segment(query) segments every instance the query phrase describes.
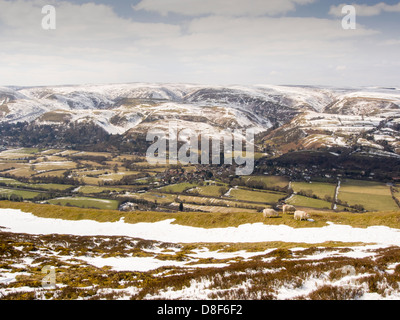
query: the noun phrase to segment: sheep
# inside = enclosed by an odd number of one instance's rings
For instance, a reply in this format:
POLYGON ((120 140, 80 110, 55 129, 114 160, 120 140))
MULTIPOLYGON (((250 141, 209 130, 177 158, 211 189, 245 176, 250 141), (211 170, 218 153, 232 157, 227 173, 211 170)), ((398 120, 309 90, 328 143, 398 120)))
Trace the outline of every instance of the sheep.
POLYGON ((294 215, 294 219, 296 220, 300 220, 300 221, 304 220, 308 220, 310 218, 309 214, 303 211, 295 211, 294 215))
POLYGON ((270 209, 268 208, 263 210, 263 216, 264 218, 268 218, 279 217, 279 213, 273 209, 270 209))
POLYGON ((282 207, 283 213, 294 214, 296 210, 296 208, 294 206, 285 204, 282 207))

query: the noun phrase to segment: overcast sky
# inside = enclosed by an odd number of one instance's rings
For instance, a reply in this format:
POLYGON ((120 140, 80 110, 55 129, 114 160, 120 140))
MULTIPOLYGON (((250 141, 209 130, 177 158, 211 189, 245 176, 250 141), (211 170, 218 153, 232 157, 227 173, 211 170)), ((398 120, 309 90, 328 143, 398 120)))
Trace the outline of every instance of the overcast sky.
POLYGON ((0 0, 0 85, 49 85, 99 83, 154 82, 217 84, 286 84, 352 86, 400 86, 400 1, 377 1, 363 0, 354 2, 315 0, 120 0, 113 1, 95 0, 90 1, 78 0, 61 1, 47 0, 0 0), (357 30, 343 30, 342 25, 342 7, 346 4, 354 4, 357 14, 357 30), (53 5, 56 9, 56 30, 46 30, 42 29, 42 9, 43 5, 53 5))

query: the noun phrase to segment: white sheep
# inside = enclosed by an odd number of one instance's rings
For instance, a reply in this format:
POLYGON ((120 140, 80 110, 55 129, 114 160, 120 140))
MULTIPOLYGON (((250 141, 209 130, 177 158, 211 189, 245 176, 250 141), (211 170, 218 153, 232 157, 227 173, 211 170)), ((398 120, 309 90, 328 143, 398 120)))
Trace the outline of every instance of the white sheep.
POLYGON ((296 208, 295 207, 291 205, 286 204, 284 205, 283 205, 282 209, 284 214, 286 213, 290 214, 294 214, 296 210, 296 208))
POLYGON ((294 215, 294 219, 296 220, 300 220, 300 221, 304 220, 308 220, 310 218, 309 214, 303 211, 295 211, 294 215))
POLYGON ((279 217, 279 213, 273 209, 270 209, 268 208, 263 210, 263 216, 264 218, 268 218, 279 217))

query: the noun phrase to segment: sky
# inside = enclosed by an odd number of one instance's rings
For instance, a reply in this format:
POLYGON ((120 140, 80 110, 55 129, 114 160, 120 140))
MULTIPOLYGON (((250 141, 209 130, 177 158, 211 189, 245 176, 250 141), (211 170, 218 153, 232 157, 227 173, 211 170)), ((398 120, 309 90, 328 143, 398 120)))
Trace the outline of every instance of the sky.
POLYGON ((219 85, 241 84, 246 85, 266 84, 283 85, 364 86, 400 87, 400 0, 380 1, 364 0, 351 2, 316 0, 118 0, 111 1, 99 0, 87 1, 83 0, 0 0, 0 86, 25 86, 110 83, 150 82, 161 83, 189 83, 219 85), (343 15, 342 8, 346 5, 353 5, 356 13, 356 29, 345 29, 342 25, 343 15), (55 7, 55 29, 43 28, 43 22, 48 22, 48 11, 42 12, 42 8, 47 5, 55 7))

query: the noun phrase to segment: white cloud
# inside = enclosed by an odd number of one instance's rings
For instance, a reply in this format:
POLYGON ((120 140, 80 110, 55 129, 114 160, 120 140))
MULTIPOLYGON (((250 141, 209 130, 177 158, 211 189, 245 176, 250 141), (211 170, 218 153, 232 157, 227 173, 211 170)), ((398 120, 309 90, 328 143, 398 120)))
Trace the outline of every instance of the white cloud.
POLYGON ((58 43, 62 44, 68 42, 69 46, 80 45, 85 42, 91 45, 102 43, 109 46, 118 41, 130 39, 131 41, 136 39, 145 38, 150 39, 152 38, 174 36, 180 34, 180 26, 161 23, 144 23, 136 22, 130 19, 123 19, 116 14, 111 6, 103 5, 92 3, 87 3, 80 5, 70 3, 67 1, 34 0, 30 1, 24 0, 10 1, 0 0, 0 21, 3 31, 2 37, 9 37, 16 41, 19 39, 29 40, 32 36, 32 42, 43 42, 50 41, 54 44, 58 43), (57 29, 50 31, 41 29, 41 21, 44 16, 41 11, 42 6, 51 2, 56 7, 57 17, 57 29))
POLYGON ((384 41, 380 44, 382 45, 389 46, 399 46, 400 44, 400 39, 389 39, 384 41))
MULTIPOLYGON (((375 5, 357 4, 351 4, 354 6, 356 10, 356 14, 359 16, 374 16, 379 15, 384 12, 399 12, 400 14, 400 1, 398 4, 390 5, 383 2, 382 2, 375 5)), ((346 4, 341 4, 337 6, 331 6, 329 14, 337 17, 342 16, 343 16, 342 9, 346 4)))
MULTIPOLYGON (((377 32, 359 24, 357 30, 347 31, 342 29, 340 19, 321 19, 306 17, 280 17, 262 16, 250 11, 246 16, 235 16, 235 8, 218 16, 212 6, 212 14, 186 18, 184 24, 141 22, 118 16, 111 6, 88 3, 80 5, 66 1, 44 0, 24 0, 10 1, 0 0, 0 46, 0 63, 1 85, 18 84, 25 85, 100 82, 127 82, 138 81, 161 82, 244 83, 307 83, 322 84, 343 81, 332 66, 346 66, 347 70, 340 70, 356 80, 368 81, 371 77, 362 72, 362 66, 368 71, 370 65, 385 58, 388 62, 383 65, 381 73, 384 78, 390 80, 389 76, 399 69, 399 65, 393 66, 400 53, 396 46, 389 52, 374 42, 377 32), (57 29, 52 32, 41 29, 41 7, 45 4, 53 4, 57 10, 57 29), (355 65, 359 66, 357 72, 353 72, 355 65)), ((267 4, 271 10, 278 2, 259 1, 259 12, 266 12, 267 4)), ((280 2, 279 3, 306 4, 308 0, 280 2)))
POLYGON ((347 67, 343 65, 340 65, 335 68, 337 71, 343 71, 347 69, 347 67))
POLYGON ((213 15, 244 16, 260 16, 265 15, 272 16, 286 13, 295 10, 297 5, 303 5, 315 2, 316 0, 245 0, 183 0, 142 0, 137 5, 132 7, 136 10, 143 10, 156 12, 162 15, 166 15, 170 13, 174 13, 189 16, 213 15))
POLYGON ((225 54, 234 57, 241 56, 246 57, 267 57, 274 56, 278 57, 311 56, 322 56, 329 57, 335 55, 345 55, 348 51, 353 49, 358 39, 376 34, 375 30, 369 30, 361 26, 353 32, 347 32, 341 28, 341 24, 334 20, 310 18, 297 18, 287 17, 283 18, 259 17, 247 18, 243 17, 237 18, 231 17, 212 16, 194 19, 188 26, 185 36, 167 40, 173 47, 184 52, 194 52, 201 53, 205 56, 209 54, 225 54))

